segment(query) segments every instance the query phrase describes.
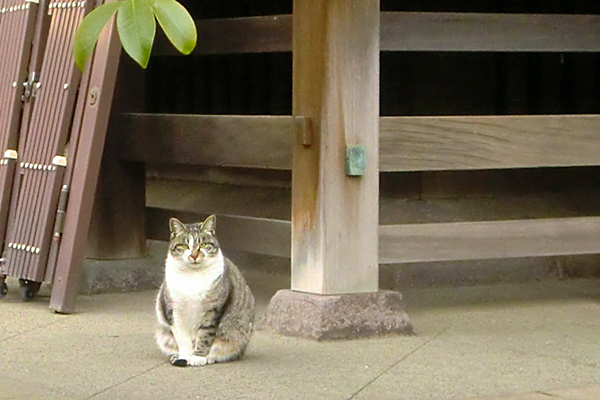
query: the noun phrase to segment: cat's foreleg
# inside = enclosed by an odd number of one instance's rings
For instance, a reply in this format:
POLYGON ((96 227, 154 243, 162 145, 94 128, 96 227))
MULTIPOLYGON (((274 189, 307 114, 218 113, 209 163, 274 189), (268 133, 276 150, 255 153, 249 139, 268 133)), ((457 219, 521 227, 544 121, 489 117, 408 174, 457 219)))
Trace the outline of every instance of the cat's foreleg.
POLYGON ((178 324, 177 319, 171 328, 176 342, 178 347, 179 352, 177 358, 171 358, 171 364, 177 366, 184 366, 191 365, 190 360, 192 359, 193 351, 193 340, 189 330, 185 327, 178 324))
POLYGON ((190 364, 190 365, 195 366, 202 366, 208 364, 212 364, 211 359, 207 357, 215 338, 217 329, 215 325, 210 325, 208 326, 200 327, 196 336, 195 347, 190 364))

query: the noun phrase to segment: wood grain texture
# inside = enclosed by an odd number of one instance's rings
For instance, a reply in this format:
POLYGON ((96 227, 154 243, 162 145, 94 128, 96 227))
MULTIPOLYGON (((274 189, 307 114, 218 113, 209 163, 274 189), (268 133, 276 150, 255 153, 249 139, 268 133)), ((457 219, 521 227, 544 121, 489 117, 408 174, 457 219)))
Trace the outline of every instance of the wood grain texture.
MULTIPOLYGON (((383 117, 380 121, 380 171, 426 171, 600 165, 600 115, 547 115, 542 116, 421 117, 383 117)), ((304 118, 294 119, 288 116, 222 116, 155 114, 124 114, 117 123, 120 156, 123 160, 149 163, 227 166, 290 170, 294 136, 304 143, 311 140, 313 125, 304 118)))
MULTIPOLYGON (((379 227, 379 262, 383 264, 523 257, 586 254, 600 253, 600 243, 597 239, 600 235, 600 217, 577 217, 549 219, 475 222, 423 224, 385 225, 379 227)), ((290 234, 291 226, 290 221, 226 215, 218 215, 218 237, 223 247, 252 253, 283 257, 290 257, 290 234)), ((148 207, 146 217, 148 239, 168 241, 168 219, 173 216, 185 222, 202 221, 208 214, 148 207)))
MULTIPOLYGON (((119 126, 109 122, 92 215, 86 250, 87 259, 121 259, 142 258, 146 256, 145 225, 146 181, 145 164, 126 162, 119 159, 119 146, 123 133, 117 130, 119 126)), ((111 114, 111 121, 122 112, 141 111, 145 109, 145 75, 140 73, 139 68, 123 51, 120 62, 111 114)))
POLYGON ((291 163, 293 136, 296 128, 302 131, 304 125, 301 118, 295 120, 288 116, 219 116, 197 115, 145 114, 124 114, 117 123, 119 132, 123 132, 120 145, 121 157, 126 160, 153 163, 186 164, 275 169, 290 169, 291 163))
MULTIPOLYGON (((600 15, 528 14, 439 13, 402 12, 382 12, 381 17, 381 51, 468 51, 511 52, 600 52, 600 15)), ((201 37, 193 54, 220 54, 286 52, 292 51, 292 15, 276 15, 251 17, 204 20, 196 20, 201 37)), ((163 34, 158 34, 153 54, 160 56, 180 55, 163 34)))
POLYGON ((72 166, 71 192, 65 218, 65 228, 56 260, 56 267, 49 309, 59 313, 72 313, 75 309, 75 302, 79 281, 80 270, 85 258, 85 250, 104 143, 110 114, 121 50, 115 22, 111 21, 101 34, 89 69, 89 83, 82 93, 88 101, 91 91, 96 92, 95 101, 79 102, 75 115, 80 115, 81 122, 73 125, 70 139, 78 138, 75 160, 70 162, 72 166), (79 132, 73 132, 76 128, 79 132))
POLYGON ((379 68, 379 0, 295 0, 293 14, 293 115, 309 117, 312 123, 311 145, 306 145, 298 136, 294 145, 292 176, 292 289, 319 294, 370 292, 378 290, 377 234, 378 220, 378 176, 379 68), (344 168, 346 145, 364 144, 367 154, 366 174, 361 177, 346 177, 344 168))
POLYGON ((432 13, 389 12, 382 13, 381 51, 453 51, 526 52, 595 52, 600 50, 600 15, 552 15, 530 14, 490 14, 468 13, 432 13))
MULTIPOLYGON (((292 15, 274 15, 272 16, 265 16, 204 20, 197 20, 196 23, 199 34, 199 40, 197 46, 192 54, 226 54, 249 53, 282 52, 291 52, 292 34, 292 15)), ((152 55, 181 55, 168 41, 164 35, 158 35, 152 55)))
MULTIPOLYGON (((291 225, 289 221, 238 216, 222 215, 218 214, 217 219, 217 237, 221 246, 226 250, 230 249, 252 253, 290 258, 291 225)), ((169 240, 169 227, 168 222, 171 217, 175 217, 186 223, 198 222, 203 220, 209 215, 207 214, 148 207, 146 216, 147 235, 149 239, 165 241, 169 240)))
MULTIPOLYGON (((546 116, 414 117, 384 117, 380 119, 380 155, 379 166, 381 171, 426 171, 600 165, 600 115, 553 115, 546 116)), ((123 160, 151 163, 228 166, 287 170, 291 168, 294 136, 301 142, 310 141, 314 124, 303 118, 295 120, 288 116, 220 116, 153 114, 126 114, 121 117, 116 128, 120 133, 120 156, 123 160)), ((301 149, 309 151, 312 147, 302 145, 301 149)))
POLYGON ((413 171, 512 168, 600 165, 600 115, 553 115, 551 116, 493 116, 471 117, 387 117, 381 119, 381 160, 380 167, 382 171, 413 171))
POLYGON ((600 253, 600 217, 579 217, 571 218, 478 222, 392 225, 380 227, 380 260, 381 264, 438 261, 506 258, 600 253))

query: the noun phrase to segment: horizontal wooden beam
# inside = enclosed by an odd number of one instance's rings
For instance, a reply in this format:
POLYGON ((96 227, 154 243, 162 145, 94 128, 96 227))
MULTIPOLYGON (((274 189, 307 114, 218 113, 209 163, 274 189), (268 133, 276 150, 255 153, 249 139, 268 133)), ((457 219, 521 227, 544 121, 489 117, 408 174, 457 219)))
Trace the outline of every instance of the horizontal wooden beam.
POLYGON ((288 116, 226 116, 204 115, 154 114, 122 114, 114 126, 121 141, 120 150, 121 156, 124 160, 155 163, 205 165, 273 169, 291 169, 292 142, 295 135, 311 137, 302 133, 311 128, 303 118, 295 118, 288 116))
MULTIPOLYGON (((290 52, 292 40, 292 15, 275 15, 273 16, 266 16, 220 19, 204 20, 197 20, 196 23, 199 34, 199 41, 192 54, 228 54, 251 53, 280 52, 290 52)), ((181 55, 171 44, 163 34, 157 37, 152 55, 160 56, 181 55)))
MULTIPOLYGON (((572 218, 471 222, 383 225, 379 227, 379 263, 384 264, 462 260, 489 259, 586 254, 600 253, 600 217, 578 217, 572 218)), ((289 221, 238 216, 218 215, 218 237, 223 248, 281 257, 290 257, 291 225, 289 221)), ((187 223, 204 220, 207 214, 148 207, 146 217, 147 235, 149 239, 167 241, 169 236, 168 225, 169 218, 175 217, 187 223)))
POLYGON ((547 115, 545 116, 487 116, 465 117, 390 117, 382 118, 380 124, 380 171, 414 171, 515 168, 600 165, 600 115, 547 115))
MULTIPOLYGON (((488 169, 600 165, 600 115, 553 115, 546 116, 414 117, 384 117, 380 119, 380 171, 414 171, 488 169)), ((205 165, 289 170, 291 166, 291 153, 294 136, 310 145, 311 125, 306 119, 287 116, 223 116, 156 114, 127 114, 119 118, 115 128, 121 141, 120 149, 121 157, 125 160, 150 163, 205 165)))
MULTIPOLYGON (((530 14, 456 13, 389 12, 383 12, 381 16, 381 51, 451 51, 509 52, 600 52, 600 15, 530 14)), ((290 52, 292 48, 292 15, 251 17, 205 20, 197 20, 200 41, 192 54, 234 54, 245 53, 290 52)), ((153 54, 159 56, 180 55, 163 35, 157 37, 153 54)))
POLYGON ((491 52, 593 52, 600 51, 600 16, 596 15, 530 14, 441 13, 388 12, 381 15, 381 51, 468 51, 491 52))
POLYGON ((581 217, 573 218, 504 221, 416 224, 380 226, 380 264, 484 259, 586 254, 600 253, 600 217, 581 217))
MULTIPOLYGON (((220 245, 225 249, 230 249, 252 253, 283 257, 289 258, 291 253, 291 222, 279 220, 238 216, 217 215, 217 235, 220 245)), ((146 226, 148 239, 165 241, 169 240, 169 218, 174 217, 185 223, 190 223, 202 221, 208 216, 207 214, 146 207, 146 226)))

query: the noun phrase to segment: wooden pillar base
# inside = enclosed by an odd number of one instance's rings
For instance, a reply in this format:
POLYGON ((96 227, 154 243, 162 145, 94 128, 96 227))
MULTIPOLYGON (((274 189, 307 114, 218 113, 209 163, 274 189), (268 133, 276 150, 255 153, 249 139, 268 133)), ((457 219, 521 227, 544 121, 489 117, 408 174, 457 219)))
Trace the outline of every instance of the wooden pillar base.
POLYGON ((280 290, 273 296, 268 307, 266 317, 266 324, 277 332, 283 335, 319 340, 351 339, 396 334, 410 335, 414 334, 413 327, 405 310, 404 302, 400 293, 392 291, 382 291, 371 293, 365 293, 334 295, 323 295, 287 290, 280 290))

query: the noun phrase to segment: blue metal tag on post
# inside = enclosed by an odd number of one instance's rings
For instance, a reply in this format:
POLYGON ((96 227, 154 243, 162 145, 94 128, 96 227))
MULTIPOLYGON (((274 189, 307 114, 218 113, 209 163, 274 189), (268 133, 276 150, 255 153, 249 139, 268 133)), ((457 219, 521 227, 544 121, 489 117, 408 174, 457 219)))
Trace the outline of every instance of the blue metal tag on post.
POLYGON ((366 149, 365 145, 347 145, 346 150, 345 168, 347 176, 364 176, 366 169, 366 149))

